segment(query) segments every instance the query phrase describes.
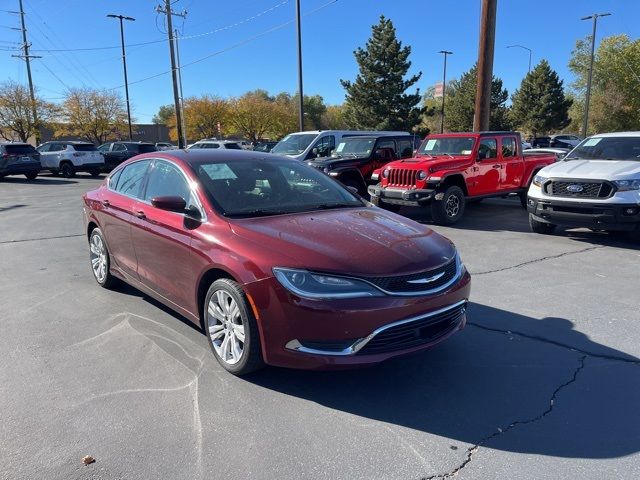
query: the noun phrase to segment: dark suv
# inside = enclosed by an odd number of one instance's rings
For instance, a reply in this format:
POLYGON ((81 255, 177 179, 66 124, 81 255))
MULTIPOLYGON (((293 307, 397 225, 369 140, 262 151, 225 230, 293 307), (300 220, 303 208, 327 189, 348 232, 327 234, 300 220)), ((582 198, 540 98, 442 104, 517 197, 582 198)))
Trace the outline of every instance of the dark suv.
POLYGON ((130 158, 139 154, 158 151, 158 148, 153 143, 139 142, 116 141, 103 144, 97 149, 103 154, 105 161, 105 170, 109 171, 121 163, 130 158))
POLYGON ((32 145, 26 143, 8 142, 0 142, 0 178, 9 175, 25 175, 27 179, 32 180, 36 178, 41 169, 40 155, 32 145))
POLYGON ((325 172, 330 176, 338 180, 346 186, 355 188, 361 196, 366 195, 367 186, 370 182, 373 171, 382 167, 389 162, 400 159, 413 157, 414 135, 389 136, 377 135, 371 136, 349 136, 343 137, 330 156, 316 159, 306 162, 310 165, 325 172))

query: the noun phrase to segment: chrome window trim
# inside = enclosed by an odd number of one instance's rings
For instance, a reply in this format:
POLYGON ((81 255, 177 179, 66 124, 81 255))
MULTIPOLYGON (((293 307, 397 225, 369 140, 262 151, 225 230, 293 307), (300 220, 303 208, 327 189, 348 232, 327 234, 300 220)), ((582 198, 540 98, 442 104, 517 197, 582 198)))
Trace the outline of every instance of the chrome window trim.
MULTIPOLYGON (((429 318, 464 305, 469 301, 465 299, 449 306, 430 312, 387 324, 378 328, 366 337, 356 340, 351 346, 339 351, 333 351, 310 348, 302 345, 299 340, 295 339, 288 342, 284 347, 288 349, 303 353, 320 355, 335 356, 350 356, 354 355, 373 339, 377 335, 384 331, 397 326, 429 318)), ((466 305, 461 312, 464 316, 466 313, 466 305)))

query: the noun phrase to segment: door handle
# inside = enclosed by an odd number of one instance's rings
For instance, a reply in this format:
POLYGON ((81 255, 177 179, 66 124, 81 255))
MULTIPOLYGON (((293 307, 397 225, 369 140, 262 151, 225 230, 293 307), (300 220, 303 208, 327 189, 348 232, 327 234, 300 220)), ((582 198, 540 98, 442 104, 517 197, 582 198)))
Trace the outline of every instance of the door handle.
POLYGON ((499 164, 495 164, 497 165, 493 165, 492 168, 495 169, 500 169, 501 167, 501 165, 499 164))
POLYGON ((145 213, 142 211, 136 211, 135 214, 136 217, 140 219, 145 219, 146 217, 145 213))
POLYGON ((110 205, 110 201, 108 200, 104 200, 103 199, 102 204, 105 207, 109 207, 110 205))

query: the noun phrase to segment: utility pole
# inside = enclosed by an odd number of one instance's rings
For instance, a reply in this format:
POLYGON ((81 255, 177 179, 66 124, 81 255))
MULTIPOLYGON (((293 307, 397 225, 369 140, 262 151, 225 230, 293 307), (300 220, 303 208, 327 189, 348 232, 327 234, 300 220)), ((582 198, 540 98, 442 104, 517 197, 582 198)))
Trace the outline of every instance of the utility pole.
POLYGON ((593 19, 593 29, 591 39, 592 40, 591 47, 590 65, 588 75, 587 87, 585 103, 585 108, 583 121, 582 136, 587 137, 588 126, 589 104, 590 104, 591 88, 594 62, 595 44, 597 24, 597 18, 611 15, 611 13, 604 13, 602 14, 595 14, 581 18, 581 20, 586 20, 593 19))
POLYGON ((445 51, 444 50, 437 52, 444 55, 443 79, 442 99, 441 110, 441 118, 440 133, 443 133, 444 129, 445 105, 446 83, 446 76, 447 56, 454 53, 450 51, 445 51))
POLYGON ((181 149, 185 148, 184 135, 182 124, 182 115, 179 97, 179 92, 177 78, 177 72, 174 49, 174 42, 172 20, 173 15, 179 16, 185 18, 187 14, 186 10, 180 13, 173 13, 171 10, 171 0, 165 0, 165 8, 159 5, 156 9, 157 12, 166 14, 167 18, 167 29, 168 35, 173 86, 174 101, 176 117, 176 126, 178 138, 178 147, 181 149))
POLYGON ((528 73, 530 73, 531 69, 532 51, 531 49, 525 46, 521 45, 510 45, 505 48, 513 48, 515 47, 523 49, 528 51, 529 55, 528 69, 528 73))
POLYGON ((304 132, 304 104, 302 66, 302 54, 301 31, 301 23, 300 0, 296 0, 296 15, 297 37, 298 68, 298 81, 299 103, 299 130, 304 132))
POLYGON ((30 58, 41 58, 41 56, 29 55, 29 49, 30 45, 27 40, 26 27, 24 17, 25 14, 22 0, 19 0, 20 11, 19 12, 21 20, 21 26, 23 42, 23 55, 12 55, 12 57, 21 58, 25 60, 28 80, 31 104, 31 112, 35 127, 35 135, 36 145, 40 143, 40 133, 38 123, 37 111, 30 62, 30 58))
POLYGON ((479 41, 478 63, 477 74, 477 85, 473 129, 475 131, 483 131, 489 129, 490 119, 490 107, 495 36, 497 4, 497 0, 482 0, 482 8, 479 41))
POLYGON ((175 29, 174 34, 175 41, 176 57, 178 73, 180 104, 183 115, 182 116, 182 127, 185 146, 188 144, 187 136, 186 123, 184 112, 184 100, 182 86, 182 78, 180 57, 179 50, 179 44, 178 40, 179 38, 178 31, 179 30, 175 29))
POLYGON ((130 104, 128 86, 127 70, 125 50, 125 46, 123 24, 123 20, 134 21, 136 19, 131 17, 120 15, 108 14, 107 17, 111 18, 115 18, 119 19, 120 25, 121 42, 122 50, 122 57, 124 73, 125 90, 126 98, 126 102, 128 122, 129 140, 132 141, 132 127, 130 109, 130 104))

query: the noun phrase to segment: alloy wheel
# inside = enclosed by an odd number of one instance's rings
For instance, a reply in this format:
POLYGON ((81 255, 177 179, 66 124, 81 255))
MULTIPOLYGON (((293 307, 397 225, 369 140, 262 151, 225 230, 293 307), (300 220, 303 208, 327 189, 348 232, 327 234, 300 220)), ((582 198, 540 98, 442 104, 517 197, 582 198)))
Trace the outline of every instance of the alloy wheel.
POLYGON ((92 269, 96 280, 100 283, 104 283, 107 275, 107 254, 105 245, 100 235, 95 234, 91 237, 90 248, 90 257, 92 269))
POLYGON ((445 208, 446 214, 450 217, 455 217, 459 213, 460 209, 460 202, 459 198, 455 195, 448 195, 445 208))
POLYGON ((240 361, 244 352, 245 338, 244 324, 240 310, 237 303, 229 293, 221 289, 215 291, 211 297, 209 303, 207 310, 207 322, 210 336, 215 352, 222 361, 230 365, 234 365, 240 361))

